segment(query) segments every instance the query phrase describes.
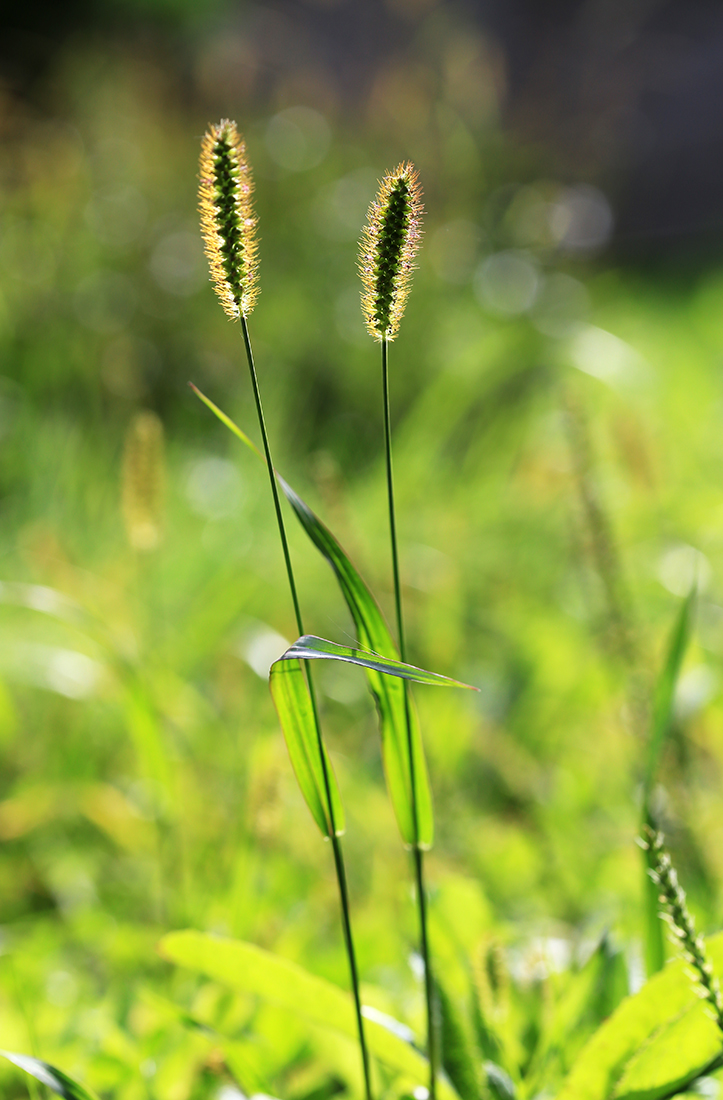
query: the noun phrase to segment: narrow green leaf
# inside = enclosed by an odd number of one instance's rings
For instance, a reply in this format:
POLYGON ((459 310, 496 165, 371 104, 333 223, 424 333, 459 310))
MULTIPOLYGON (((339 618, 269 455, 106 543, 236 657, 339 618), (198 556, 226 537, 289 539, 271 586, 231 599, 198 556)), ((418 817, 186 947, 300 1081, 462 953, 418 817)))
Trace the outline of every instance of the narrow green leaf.
MULTIPOLYGON (((375 700, 379 717, 383 759, 388 789, 401 835, 405 844, 411 847, 430 848, 433 842, 434 832, 432 800, 418 719, 413 700, 399 679, 386 677, 368 666, 365 670, 370 689, 375 700), (410 729, 408 737, 405 694, 409 695, 408 705, 410 729), (413 793, 416 797, 416 823, 413 808, 413 793)), ((332 568, 353 619, 360 647, 393 660, 399 660, 398 650, 380 609, 371 592, 333 534, 282 477, 276 472, 277 480, 305 532, 332 568)), ((204 403, 240 440, 260 457, 260 453, 245 433, 193 385, 193 390, 204 403)))
POLYGON ((66 1100, 97 1100, 97 1096, 59 1069, 45 1062, 30 1056, 0 1050, 0 1054, 16 1066, 46 1086, 66 1100))
MULTIPOLYGON (((175 963, 201 973, 233 989, 258 995, 316 1024, 337 1032, 355 1041, 358 1036, 354 1008, 351 996, 329 982, 310 973, 296 964, 248 943, 213 936, 191 930, 170 933, 160 941, 159 950, 164 957, 175 963)), ((375 1013, 366 1014, 365 1030, 370 1049, 385 1065, 425 1085, 429 1071, 426 1058, 396 1033, 376 1021, 375 1013)), ((440 1100, 458 1100, 455 1090, 441 1077, 437 1086, 440 1100)))
POLYGON ((664 665, 656 686, 651 725, 651 729, 646 758, 643 791, 643 813, 646 824, 650 809, 650 801, 663 744, 672 724, 675 689, 691 633, 695 596, 695 586, 682 603, 669 639, 664 665))
POLYGON ((189 382, 189 386, 196 395, 223 424, 260 459, 265 462, 264 456, 247 435, 217 406, 196 387, 194 383, 189 382))
POLYGON ((293 659, 327 659, 349 663, 390 675, 433 686, 459 687, 477 690, 471 686, 436 673, 427 671, 378 654, 344 646, 313 635, 303 635, 278 659, 283 661, 293 659))
POLYGON ((307 681, 302 665, 298 659, 281 659, 271 666, 269 682, 272 696, 284 735, 292 765, 300 788, 314 820, 325 837, 342 834, 344 830, 344 811, 330 760, 319 734, 307 681), (328 782, 328 793, 324 775, 324 763, 328 782))
MULTIPOLYGON (((655 689, 650 734, 647 749, 643 784, 642 827, 655 825, 652 819, 651 800, 662 749, 672 723, 676 685, 691 633, 695 596, 695 585, 682 603, 669 639, 665 661, 655 689)), ((645 933, 645 955, 646 969, 649 976, 661 970, 665 962, 664 930, 659 916, 658 889, 648 873, 651 868, 650 853, 646 848, 643 852, 645 933)))
MULTIPOLYGON (((376 669, 367 666, 366 671, 368 683, 376 704, 379 719, 383 758, 387 785, 402 839, 410 847, 431 848, 435 836, 431 793, 418 718, 411 693, 408 702, 411 739, 407 731, 407 705, 404 685, 399 679, 386 677, 376 669), (413 802, 413 792, 416 796, 416 829, 413 802)), ((332 533, 289 485, 279 476, 279 483, 307 535, 331 566, 354 622, 360 647, 394 660, 399 658, 397 647, 373 595, 332 533)))
POLYGON ((472 1054, 470 1042, 459 1013, 449 994, 437 977, 435 977, 435 992, 438 1004, 440 1031, 442 1064, 452 1083, 463 1100, 477 1100, 480 1094, 480 1081, 479 1066, 472 1054))
MULTIPOLYGON (((626 998, 612 1015, 598 1030, 583 1049, 558 1095, 556 1100, 660 1100, 685 1087, 708 1068, 721 1051, 721 1035, 694 991, 683 959, 670 963, 650 979, 636 995, 626 998)), ((723 932, 706 941, 712 964, 719 968, 723 962, 723 932)))

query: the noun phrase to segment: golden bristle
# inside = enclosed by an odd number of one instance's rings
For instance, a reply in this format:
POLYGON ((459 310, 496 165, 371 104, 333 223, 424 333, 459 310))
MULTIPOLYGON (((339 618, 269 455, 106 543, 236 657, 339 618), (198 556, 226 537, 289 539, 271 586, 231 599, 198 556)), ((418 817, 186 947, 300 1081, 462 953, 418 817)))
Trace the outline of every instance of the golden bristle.
POLYGON ((234 122, 224 119, 217 125, 210 126, 203 138, 200 162, 199 206, 202 232, 213 283, 225 311, 231 319, 248 316, 254 307, 258 294, 258 246, 255 233, 257 222, 251 202, 253 184, 245 147, 234 122))
POLYGON ((162 423, 156 414, 144 409, 135 415, 129 426, 125 438, 122 469, 122 511, 127 537, 132 548, 138 551, 149 551, 155 549, 161 541, 163 508, 165 485, 164 436, 162 423))
POLYGON ((382 180, 378 194, 369 209, 368 220, 363 230, 360 248, 359 268, 363 284, 362 307, 368 332, 379 341, 395 339, 411 287, 411 276, 415 266, 413 262, 420 243, 423 206, 421 200, 422 194, 417 172, 411 163, 403 162, 382 180))

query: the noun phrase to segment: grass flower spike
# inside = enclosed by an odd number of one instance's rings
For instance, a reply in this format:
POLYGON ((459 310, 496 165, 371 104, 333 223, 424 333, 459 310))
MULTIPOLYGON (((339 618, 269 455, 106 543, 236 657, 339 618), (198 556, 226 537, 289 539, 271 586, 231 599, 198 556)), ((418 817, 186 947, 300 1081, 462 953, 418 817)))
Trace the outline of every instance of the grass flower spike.
POLYGON ((122 512, 128 540, 134 550, 145 552, 155 549, 161 541, 163 524, 162 519, 165 482, 164 437, 162 421, 154 413, 145 409, 136 414, 130 424, 125 437, 122 470, 122 512))
POLYGON ((362 233, 359 266, 363 284, 362 307, 368 332, 379 341, 395 339, 409 292, 414 258, 419 247, 421 217, 423 209, 417 172, 409 162, 401 164, 383 179, 377 196, 370 206, 367 224, 362 233))
POLYGON ((643 842, 650 851, 653 865, 649 873, 660 891, 659 901, 668 910, 663 915, 669 925, 673 941, 680 949, 691 966, 691 974, 696 984, 696 991, 702 999, 708 1001, 711 1015, 719 1029, 723 1032, 723 1000, 718 979, 715 974, 702 937, 696 933, 693 919, 687 908, 685 892, 679 884, 676 871, 664 846, 663 834, 647 827, 643 842))
POLYGON ((203 238, 214 285, 226 313, 232 319, 248 316, 253 309, 258 293, 258 260, 255 234, 257 221, 254 215, 251 200, 253 185, 244 144, 233 121, 225 119, 218 124, 210 127, 203 138, 200 162, 199 205, 203 238))

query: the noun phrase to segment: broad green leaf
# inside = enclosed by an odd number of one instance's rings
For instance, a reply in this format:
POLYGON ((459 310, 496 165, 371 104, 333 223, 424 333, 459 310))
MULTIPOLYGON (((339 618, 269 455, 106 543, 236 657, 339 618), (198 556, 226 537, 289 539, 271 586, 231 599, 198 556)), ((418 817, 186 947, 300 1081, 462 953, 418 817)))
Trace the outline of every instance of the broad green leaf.
POLYGON ((435 975, 435 991, 437 1002, 442 1064, 449 1078, 463 1100, 477 1100, 480 1094, 480 1081, 479 1064, 473 1056, 469 1038, 459 1013, 450 995, 435 975))
MULTIPOLYGON (((170 933, 160 941, 159 950, 164 957, 175 963, 201 973, 233 989, 258 995, 316 1024, 337 1032, 354 1041, 358 1038, 353 1002, 350 995, 329 982, 310 973, 298 965, 251 944, 189 930, 170 933)), ((429 1073, 427 1059, 397 1034, 377 1021, 375 1013, 366 1014, 365 1032, 371 1052, 387 1066, 425 1085, 429 1073)), ((439 1100, 457 1100, 456 1093, 443 1077, 438 1082, 439 1100)))
POLYGON ((717 1027, 707 1014, 703 1003, 699 1001, 695 1006, 661 1028, 650 1043, 632 1056, 612 1096, 640 1100, 654 1100, 687 1085, 720 1054, 723 1040, 717 1027), (687 1058, 681 1059, 683 1053, 687 1054, 687 1058), (695 1065, 691 1071, 691 1061, 695 1065))
POLYGON ((30 1056, 0 1050, 0 1054, 16 1066, 46 1086, 66 1100, 98 1100, 95 1095, 64 1072, 45 1062, 30 1056))
POLYGON ((300 788, 315 821, 324 836, 341 835, 344 830, 344 812, 332 766, 319 732, 318 725, 304 669, 298 659, 281 659, 272 665, 269 679, 270 689, 284 735, 292 765, 300 788))
POLYGON ((439 674, 427 671, 375 653, 344 646, 313 635, 303 635, 278 659, 282 661, 293 659, 327 659, 350 663, 379 672, 428 685, 459 687, 477 690, 470 686, 439 674))
MULTIPOLYGON (((707 1069, 723 1048, 723 1039, 695 992, 684 960, 667 963, 662 971, 653 976, 637 994, 624 1000, 613 1014, 595 1033, 581 1053, 557 1096, 557 1100, 658 1100, 684 1088, 707 1069)), ((712 964, 719 970, 723 963, 723 932, 706 941, 712 964)))
MULTIPOLYGON (((682 604, 669 639, 665 662, 657 683, 654 696, 650 735, 647 750, 643 786, 642 826, 654 826, 650 804, 662 749, 672 723, 676 685, 691 632, 695 592, 695 585, 682 604)), ((659 914, 658 889, 648 873, 651 868, 650 853, 643 849, 644 881, 645 940, 646 969, 649 976, 660 970, 665 961, 664 933, 659 914)))
MULTIPOLYGON (((432 846, 434 833, 432 800, 418 719, 411 694, 401 680, 385 677, 374 668, 366 668, 367 679, 376 704, 379 717, 383 759, 388 789, 402 839, 410 847, 428 848, 432 846)), ((282 477, 276 473, 277 480, 299 521, 313 543, 331 566, 355 624, 359 646, 393 660, 399 659, 398 650, 380 609, 371 592, 333 534, 282 477)), ((247 435, 193 385, 193 390, 209 409, 247 446, 263 461, 263 457, 247 435)))

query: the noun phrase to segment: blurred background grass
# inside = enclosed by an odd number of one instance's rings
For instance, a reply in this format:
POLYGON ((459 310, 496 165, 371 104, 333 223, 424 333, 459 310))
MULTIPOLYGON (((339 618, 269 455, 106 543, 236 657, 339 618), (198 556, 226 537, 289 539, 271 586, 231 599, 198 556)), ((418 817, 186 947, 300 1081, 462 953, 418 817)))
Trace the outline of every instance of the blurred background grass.
MULTIPOLYGON (((417 0, 186 4, 81 1, 4 13, 2 35, 0 294, 0 990, 6 1047, 45 1055, 119 1099, 221 1096, 224 1078, 203 1036, 190 1037, 146 995, 159 990, 212 1021, 227 1016, 279 1096, 300 1097, 358 1084, 354 1050, 214 987, 172 973, 153 953, 162 931, 188 925, 250 938, 347 985, 328 856, 295 787, 264 679, 294 629, 263 472, 187 390, 190 378, 253 435, 254 421, 238 328, 226 321, 209 286, 195 212, 198 145, 207 122, 234 116, 245 135, 257 182, 262 293, 251 323, 277 464, 349 549, 387 611, 391 612, 377 354, 361 323, 355 243, 379 176, 405 157, 418 164, 426 196, 425 240, 406 317, 391 357, 399 518, 412 661, 477 684, 479 696, 418 690, 436 805, 438 841, 429 861, 439 953, 497 938, 518 981, 544 983, 606 928, 626 953, 632 985, 640 981, 641 875, 634 839, 649 692, 680 599, 697 571, 702 590, 696 639, 686 662, 656 803, 703 930, 721 926, 723 714, 719 687, 723 629, 721 151, 723 22, 717 5, 650 2, 480 5, 417 0)), ((354 670, 320 669, 325 725, 347 807, 349 869, 361 965, 369 1002, 420 1027, 421 991, 408 960, 416 935, 405 862, 385 794, 372 708, 354 670)), ((344 642, 352 628, 323 564, 292 528, 309 630, 344 642)), ((3 1095, 24 1097, 26 1085, 10 1073, 3 1095)))

